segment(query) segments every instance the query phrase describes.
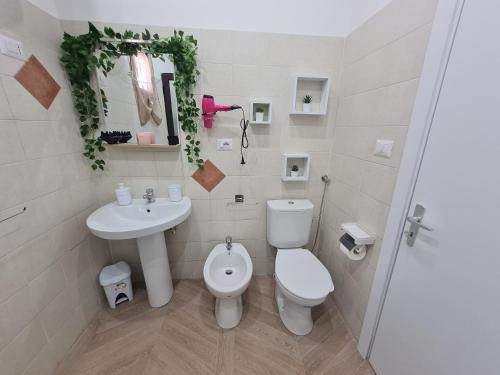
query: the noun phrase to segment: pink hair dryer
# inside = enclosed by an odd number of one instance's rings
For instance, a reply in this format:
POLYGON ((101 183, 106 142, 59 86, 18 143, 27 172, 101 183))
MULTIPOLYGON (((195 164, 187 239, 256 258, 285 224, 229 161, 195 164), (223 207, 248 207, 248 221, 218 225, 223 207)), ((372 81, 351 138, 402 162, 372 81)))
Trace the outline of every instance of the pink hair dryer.
POLYGON ((221 105, 215 104, 214 96, 208 95, 204 95, 202 101, 202 112, 204 124, 204 128, 212 128, 213 120, 214 117, 217 112, 221 112, 231 111, 242 107, 235 105, 221 105))

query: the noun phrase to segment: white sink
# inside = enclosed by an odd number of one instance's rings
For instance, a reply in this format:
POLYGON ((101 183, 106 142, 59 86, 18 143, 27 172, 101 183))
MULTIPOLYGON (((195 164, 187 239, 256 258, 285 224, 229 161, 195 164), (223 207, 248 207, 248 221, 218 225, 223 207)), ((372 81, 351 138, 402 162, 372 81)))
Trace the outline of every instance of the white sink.
POLYGON ((180 202, 172 202, 165 198, 156 198, 155 202, 149 203, 144 199, 134 199, 130 206, 120 206, 115 202, 106 205, 98 209, 87 218, 87 225, 93 234, 99 237, 110 240, 137 239, 138 248, 145 279, 150 306, 157 307, 162 306, 169 302, 173 294, 173 287, 167 254, 167 250, 163 231, 178 225, 187 219, 191 212, 191 200, 185 196, 180 202))
POLYGON ((114 240, 132 239, 146 236, 167 230, 183 222, 190 215, 191 209, 191 200, 185 196, 180 202, 172 202, 165 198, 156 198, 155 202, 151 203, 147 203, 145 199, 134 199, 131 205, 127 206, 119 206, 116 201, 106 205, 98 209, 89 216, 87 220, 87 225, 92 232, 97 236, 105 239, 114 240))

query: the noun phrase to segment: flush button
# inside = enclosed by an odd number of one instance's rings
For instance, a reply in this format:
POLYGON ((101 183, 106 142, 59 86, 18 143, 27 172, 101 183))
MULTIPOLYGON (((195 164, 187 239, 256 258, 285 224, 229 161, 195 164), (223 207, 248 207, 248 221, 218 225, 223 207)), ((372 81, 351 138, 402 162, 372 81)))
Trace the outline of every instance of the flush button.
POLYGON ((288 201, 288 204, 293 204, 296 202, 292 201, 288 201))

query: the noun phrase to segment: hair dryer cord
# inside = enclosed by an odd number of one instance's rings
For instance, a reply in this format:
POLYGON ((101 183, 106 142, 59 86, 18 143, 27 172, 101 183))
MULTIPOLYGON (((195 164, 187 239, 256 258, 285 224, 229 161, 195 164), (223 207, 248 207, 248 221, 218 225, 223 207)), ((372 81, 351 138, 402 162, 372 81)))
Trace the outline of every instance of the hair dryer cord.
POLYGON ((247 135, 247 129, 249 124, 249 120, 246 120, 245 113, 244 109, 241 106, 240 108, 242 111, 242 118, 240 122, 240 127, 242 130, 241 143, 240 147, 241 159, 241 165, 245 165, 246 164, 244 156, 243 149, 248 149, 249 145, 249 143, 247 135))

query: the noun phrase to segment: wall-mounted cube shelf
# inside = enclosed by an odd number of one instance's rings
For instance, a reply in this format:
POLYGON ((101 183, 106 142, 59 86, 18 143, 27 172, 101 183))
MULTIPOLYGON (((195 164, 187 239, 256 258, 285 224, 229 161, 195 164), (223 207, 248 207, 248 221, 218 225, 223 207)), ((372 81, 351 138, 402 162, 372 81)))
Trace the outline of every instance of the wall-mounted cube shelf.
POLYGON ((307 181, 309 177, 310 163, 310 155, 306 153, 286 153, 282 155, 282 164, 281 179, 284 181, 307 181), (293 172, 292 169, 293 165, 298 167, 297 173, 293 172))
POLYGON ((293 82, 293 90, 291 115, 326 115, 327 110, 330 86, 330 81, 328 77, 324 76, 295 76, 293 82), (303 98, 307 95, 312 96, 312 101, 310 107, 310 111, 304 111, 303 102, 303 98))
POLYGON ((267 125, 271 124, 272 118, 272 105, 271 101, 263 99, 256 99, 250 102, 250 124, 263 124, 267 125), (260 115, 257 109, 262 109, 263 111, 260 115))

